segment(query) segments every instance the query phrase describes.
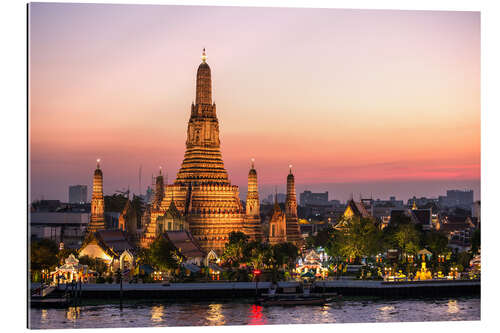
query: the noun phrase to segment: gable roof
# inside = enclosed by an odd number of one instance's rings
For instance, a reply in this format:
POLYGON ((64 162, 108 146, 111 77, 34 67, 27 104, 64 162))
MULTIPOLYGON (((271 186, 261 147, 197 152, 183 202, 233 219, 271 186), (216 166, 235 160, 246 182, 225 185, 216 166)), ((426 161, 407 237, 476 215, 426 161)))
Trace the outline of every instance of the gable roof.
POLYGON ((132 251, 136 247, 131 243, 129 242, 125 233, 121 230, 99 230, 92 234, 83 245, 80 250, 82 250, 87 244, 94 243, 101 247, 105 253, 112 257, 119 257, 124 250, 132 251))
POLYGON ((368 211, 365 206, 362 202, 356 202, 352 199, 350 199, 347 203, 346 211, 350 208, 354 214, 356 216, 364 218, 368 218, 372 216, 371 215, 368 211))
POLYGON ((206 252, 202 250, 199 245, 189 232, 185 231, 168 231, 163 235, 172 243, 175 248, 179 250, 180 254, 187 258, 204 257, 206 256, 206 252))

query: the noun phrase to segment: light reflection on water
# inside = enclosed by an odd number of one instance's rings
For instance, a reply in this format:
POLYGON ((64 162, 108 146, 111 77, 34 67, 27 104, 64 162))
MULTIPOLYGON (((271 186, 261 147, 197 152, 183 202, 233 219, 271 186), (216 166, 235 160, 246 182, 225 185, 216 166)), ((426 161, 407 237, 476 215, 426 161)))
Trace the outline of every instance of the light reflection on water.
POLYGON ((146 303, 124 304, 121 311, 118 304, 86 305, 64 309, 31 309, 30 318, 31 328, 88 328, 111 327, 182 326, 254 325, 277 324, 353 323, 360 322, 434 321, 465 320, 480 320, 480 298, 463 298, 438 299, 434 300, 428 299, 421 300, 413 299, 404 300, 354 299, 335 302, 321 306, 273 306, 269 307, 253 304, 249 301, 218 302, 146 303))
POLYGON ((151 306, 151 321, 154 322, 162 322, 163 320, 163 316, 164 306, 162 305, 151 306))
POLYGON ((221 311, 223 307, 222 304, 210 304, 208 310, 206 319, 208 320, 208 326, 217 326, 224 325, 225 323, 225 318, 221 311))

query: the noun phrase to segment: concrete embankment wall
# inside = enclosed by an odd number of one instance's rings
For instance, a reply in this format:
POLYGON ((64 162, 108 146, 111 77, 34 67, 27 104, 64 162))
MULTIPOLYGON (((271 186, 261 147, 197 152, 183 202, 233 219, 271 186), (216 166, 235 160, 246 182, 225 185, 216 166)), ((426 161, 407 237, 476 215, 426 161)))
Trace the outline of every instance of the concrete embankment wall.
MULTIPOLYGON (((357 281, 339 281, 318 281, 311 292, 335 292, 345 296, 409 297, 440 297, 462 295, 480 295, 480 281, 433 281, 405 282, 357 281)), ((124 299, 201 299, 253 297, 266 292, 271 287, 271 282, 219 282, 217 283, 189 283, 164 285, 160 283, 144 284, 123 284, 122 295, 124 299)), ((78 294, 80 298, 95 299, 115 299, 120 297, 120 284, 83 284, 78 294)), ((285 288, 289 291, 295 289, 300 292, 299 282, 279 282, 279 293, 285 288)), ((59 295, 64 294, 66 287, 62 284, 55 293, 59 295)))

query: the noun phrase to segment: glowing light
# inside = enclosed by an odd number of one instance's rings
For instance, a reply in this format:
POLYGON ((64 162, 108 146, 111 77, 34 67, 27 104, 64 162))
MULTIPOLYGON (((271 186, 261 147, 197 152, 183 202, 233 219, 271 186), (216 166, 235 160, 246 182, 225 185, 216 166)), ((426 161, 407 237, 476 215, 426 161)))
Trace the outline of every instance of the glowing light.
POLYGON ((207 57, 206 55, 205 48, 203 48, 202 56, 201 58, 203 62, 206 62, 207 57))

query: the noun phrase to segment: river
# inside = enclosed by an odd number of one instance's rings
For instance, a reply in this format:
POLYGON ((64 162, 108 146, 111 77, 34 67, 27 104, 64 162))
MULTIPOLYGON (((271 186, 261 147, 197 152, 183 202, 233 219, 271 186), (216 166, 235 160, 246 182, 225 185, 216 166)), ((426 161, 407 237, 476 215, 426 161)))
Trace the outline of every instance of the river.
POLYGON ((71 307, 67 309, 30 309, 30 327, 35 329, 54 328, 99 328, 124 327, 181 326, 232 325, 310 324, 331 323, 387 322, 480 320, 480 297, 460 297, 436 299, 383 299, 351 297, 343 300, 322 306, 293 306, 289 307, 277 306, 264 307, 253 304, 251 300, 202 302, 137 302, 124 304, 121 310, 119 304, 84 304, 78 307, 71 307))

